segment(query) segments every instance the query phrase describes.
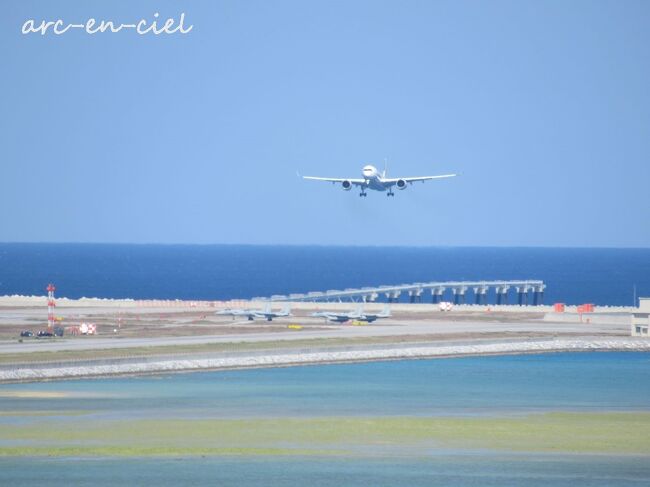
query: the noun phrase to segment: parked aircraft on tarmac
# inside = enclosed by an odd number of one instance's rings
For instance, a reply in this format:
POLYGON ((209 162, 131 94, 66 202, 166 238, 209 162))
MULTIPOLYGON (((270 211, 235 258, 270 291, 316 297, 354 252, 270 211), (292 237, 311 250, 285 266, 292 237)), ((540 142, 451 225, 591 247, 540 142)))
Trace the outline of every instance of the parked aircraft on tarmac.
POLYGON ((359 306, 355 311, 345 313, 327 312, 329 311, 316 312, 311 314, 312 317, 322 317, 328 319, 326 321, 342 323, 352 320, 361 321, 371 323, 381 318, 387 318, 391 316, 388 304, 380 314, 372 314, 363 312, 363 306, 359 306))
POLYGON ((246 317, 250 320, 253 320, 254 314, 256 310, 249 309, 233 308, 228 308, 215 312, 215 315, 219 315, 232 316, 234 319, 238 317, 246 317))
POLYGON ((280 311, 273 312, 270 307, 270 304, 261 311, 257 311, 254 313, 255 317, 264 318, 268 321, 272 321, 273 318, 276 318, 292 316, 291 313, 291 309, 290 305, 285 305, 285 307, 280 311))
POLYGON ((382 173, 374 165, 365 165, 362 170, 363 178, 356 179, 334 178, 328 178, 308 176, 301 176, 305 179, 331 182, 335 184, 340 182, 343 189, 347 191, 351 190, 354 185, 360 187, 360 196, 363 197, 367 196, 366 190, 387 191, 387 196, 394 196, 393 187, 395 186, 400 190, 406 189, 408 184, 415 182, 423 182, 428 180, 454 177, 457 174, 451 174, 432 176, 393 178, 388 178, 386 167, 382 173))
POLYGON ((287 305, 280 311, 273 312, 270 305, 266 305, 264 309, 260 310, 251 309, 231 308, 226 309, 215 312, 216 315, 221 315, 232 316, 234 320, 237 317, 246 317, 250 322, 257 318, 263 318, 270 322, 275 318, 291 316, 289 304, 287 305))

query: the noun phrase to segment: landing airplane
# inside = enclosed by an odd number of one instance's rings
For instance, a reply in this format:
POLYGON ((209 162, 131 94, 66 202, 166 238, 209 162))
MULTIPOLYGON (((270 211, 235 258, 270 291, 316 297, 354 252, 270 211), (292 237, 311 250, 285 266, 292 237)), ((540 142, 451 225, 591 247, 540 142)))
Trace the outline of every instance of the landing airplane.
POLYGON ((381 318, 387 318, 391 316, 389 306, 386 306, 382 312, 378 314, 363 313, 363 307, 361 306, 354 311, 345 313, 325 312, 316 312, 311 314, 312 317, 319 317, 326 318, 328 321, 333 322, 344 323, 351 320, 362 321, 371 323, 381 318))
POLYGON ((360 187, 360 196, 363 197, 367 196, 366 190, 369 189, 382 192, 387 191, 387 196, 394 196, 393 187, 396 186, 398 190, 403 190, 407 188, 407 184, 411 184, 418 181, 423 182, 428 180, 455 177, 457 174, 450 174, 434 176, 411 177, 399 178, 388 178, 386 168, 382 173, 374 165, 367 165, 363 167, 363 178, 353 179, 328 178, 308 176, 303 176, 303 179, 332 182, 333 184, 340 183, 345 191, 350 191, 354 185, 360 187))

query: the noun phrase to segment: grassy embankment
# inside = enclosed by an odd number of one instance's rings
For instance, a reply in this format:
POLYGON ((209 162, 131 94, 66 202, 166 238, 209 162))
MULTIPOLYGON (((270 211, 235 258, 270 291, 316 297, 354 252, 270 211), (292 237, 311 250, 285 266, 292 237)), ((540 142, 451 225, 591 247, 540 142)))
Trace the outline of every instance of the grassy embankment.
POLYGON ((650 412, 634 413, 550 413, 511 417, 467 417, 397 418, 374 417, 246 419, 152 420, 93 420, 82 418, 57 422, 40 416, 27 423, 0 425, 0 456, 38 455, 73 456, 248 455, 366 455, 382 451, 394 453, 405 452, 425 455, 436 448, 470 449, 486 449, 504 451, 650 455, 650 412))

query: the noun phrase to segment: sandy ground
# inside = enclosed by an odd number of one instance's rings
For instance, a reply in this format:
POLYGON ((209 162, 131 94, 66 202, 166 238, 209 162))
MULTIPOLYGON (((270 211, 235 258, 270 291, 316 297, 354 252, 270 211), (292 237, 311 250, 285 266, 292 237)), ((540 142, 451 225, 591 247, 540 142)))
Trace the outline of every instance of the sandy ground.
MULTIPOLYGON (((216 315, 216 311, 234 303, 153 302, 86 300, 57 302, 56 315, 62 328, 87 323, 97 324, 97 336, 74 336, 67 334, 62 338, 19 338, 20 332, 46 330, 47 311, 43 298, 0 297, 0 364, 5 371, 31 363, 34 369, 41 362, 55 363, 59 366, 72 365, 75 360, 92 360, 92 350, 107 353, 103 358, 136 356, 143 357, 168 356, 183 352, 185 360, 200 352, 207 368, 218 368, 218 360, 223 358, 224 349, 210 346, 238 345, 237 352, 246 352, 246 347, 256 348, 255 360, 240 360, 242 366, 306 362, 301 358, 296 359, 296 349, 306 355, 316 350, 323 355, 312 355, 308 362, 363 360, 400 357, 395 348, 405 351, 402 356, 440 355, 439 347, 423 354, 421 345, 416 352, 406 350, 416 344, 437 347, 453 342, 454 346, 501 345, 495 349, 446 350, 443 354, 510 353, 562 349, 593 349, 596 342, 608 349, 645 349, 647 341, 629 338, 629 313, 621 309, 607 309, 581 316, 575 313, 553 313, 550 307, 509 307, 459 306, 448 312, 441 312, 437 306, 422 304, 396 304, 391 307, 392 317, 369 324, 333 323, 309 316, 312 312, 323 309, 345 311, 356 309, 354 303, 301 303, 293 308, 291 318, 249 321, 216 315), (260 361, 259 347, 271 349, 276 356, 288 352, 291 356, 260 361), (326 354, 347 345, 347 352, 364 352, 363 356, 326 354), (550 340, 565 340, 562 346, 541 345, 550 340), (385 351, 377 354, 378 344, 385 351)), ((368 304, 365 311, 381 311, 383 304, 368 304)), ((260 303, 236 303, 242 307, 260 309, 260 303)), ((177 370, 178 365, 166 364, 160 369, 177 370)), ((233 362, 226 366, 240 366, 233 362)))

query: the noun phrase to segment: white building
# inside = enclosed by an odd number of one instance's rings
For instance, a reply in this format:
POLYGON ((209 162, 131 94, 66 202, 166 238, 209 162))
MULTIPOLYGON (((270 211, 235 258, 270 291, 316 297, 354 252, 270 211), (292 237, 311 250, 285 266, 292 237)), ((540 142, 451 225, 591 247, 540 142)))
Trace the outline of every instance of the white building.
POLYGON ((650 321, 650 298, 639 298, 639 306, 638 311, 632 314, 631 323, 631 336, 639 336, 650 337, 649 333, 650 321))

